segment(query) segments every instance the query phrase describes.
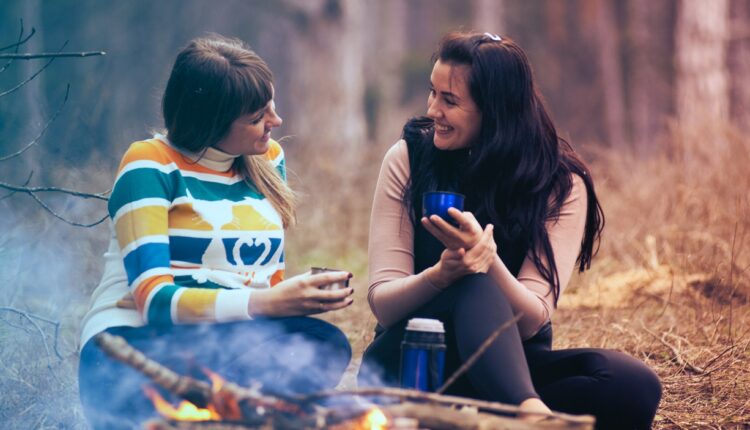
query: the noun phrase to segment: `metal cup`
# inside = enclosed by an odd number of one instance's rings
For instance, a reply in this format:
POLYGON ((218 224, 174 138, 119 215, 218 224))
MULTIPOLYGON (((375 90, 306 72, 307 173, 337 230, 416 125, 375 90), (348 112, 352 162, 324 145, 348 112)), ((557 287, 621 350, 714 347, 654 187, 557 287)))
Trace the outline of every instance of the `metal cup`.
MULTIPOLYGON (((341 289, 348 288, 349 284, 349 279, 342 280, 344 281, 339 281, 324 285, 318 287, 323 290, 337 290, 341 289)), ((311 274, 318 274, 328 272, 340 272, 344 270, 321 267, 311 267, 311 274)))
POLYGON ((448 208, 453 207, 463 212, 464 207, 464 202, 465 196, 458 193, 443 191, 424 192, 422 202, 422 214, 424 217, 428 217, 434 214, 439 216, 451 224, 456 225, 457 223, 448 213, 448 208))

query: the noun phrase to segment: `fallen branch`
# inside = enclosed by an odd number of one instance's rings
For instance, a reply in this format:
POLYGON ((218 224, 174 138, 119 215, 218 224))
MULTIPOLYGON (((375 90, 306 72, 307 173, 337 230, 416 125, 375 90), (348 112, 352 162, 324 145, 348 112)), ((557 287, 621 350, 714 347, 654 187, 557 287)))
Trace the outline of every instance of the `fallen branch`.
POLYGON ((694 365, 686 359, 682 357, 679 351, 672 345, 665 340, 664 337, 660 337, 656 334, 650 330, 641 322, 642 328, 653 337, 656 339, 671 351, 674 359, 676 363, 684 368, 689 370, 695 373, 700 375, 705 373, 705 369, 694 365))
MULTIPOLYGON (((49 324, 54 327, 54 334, 53 349, 56 356, 61 361, 63 358, 58 349, 58 345, 60 322, 56 321, 31 313, 11 307, 4 307, 0 307, 0 311, 9 312, 17 314, 29 321, 36 329, 42 339, 43 344, 47 353, 48 358, 52 358, 52 354, 49 347, 45 333, 35 320, 38 320, 49 324)), ((17 328, 21 328, 14 325, 9 322, 7 323, 17 328)))
MULTIPOLYGON (((404 400, 420 401, 449 406, 463 406, 474 407, 479 410, 515 416, 521 412, 518 406, 500 403, 446 395, 407 389, 388 387, 381 387, 377 388, 366 388, 336 391, 325 391, 297 397, 302 401, 310 401, 314 399, 355 395, 365 397, 392 397, 404 400)), ((587 415, 573 415, 555 412, 535 413, 535 415, 556 418, 573 423, 588 424, 593 424, 594 418, 587 415)))
POLYGON ((480 357, 491 345, 497 338, 501 334, 510 327, 518 322, 524 313, 520 312, 511 319, 504 323, 494 331, 466 361, 448 379, 440 388, 436 390, 436 394, 441 394, 457 380, 461 376, 473 366, 480 357))

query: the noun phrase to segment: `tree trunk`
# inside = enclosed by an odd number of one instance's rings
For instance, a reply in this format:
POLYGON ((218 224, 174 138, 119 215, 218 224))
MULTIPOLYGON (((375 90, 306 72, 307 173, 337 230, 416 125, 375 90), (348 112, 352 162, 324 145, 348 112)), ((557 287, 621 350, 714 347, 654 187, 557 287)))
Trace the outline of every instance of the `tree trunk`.
POLYGON ((729 47, 730 92, 731 96, 730 105, 730 113, 732 122, 750 131, 750 0, 731 0, 731 37, 729 47))
POLYGON ((672 115, 672 66, 670 54, 673 50, 673 1, 630 0, 627 5, 629 42, 628 51, 630 68, 629 83, 630 122, 632 129, 632 141, 636 155, 643 157, 653 153, 656 148, 655 142, 660 134, 664 131, 666 118, 672 115))
POLYGON ((473 0, 472 11, 472 25, 474 30, 501 35, 501 36, 507 32, 507 27, 505 17, 506 2, 503 0, 473 0))
POLYGON ((714 0, 709 2, 686 0, 679 2, 676 32, 676 63, 677 71, 676 94, 677 115, 682 127, 690 127, 728 119, 729 107, 729 83, 726 58, 729 29, 728 23, 729 0, 714 0))
POLYGON ((293 129, 298 137, 295 141, 303 145, 313 145, 320 149, 325 148, 341 152, 353 151, 365 141, 365 123, 363 110, 364 82, 363 62, 364 58, 361 27, 363 23, 363 7, 361 2, 356 0, 309 0, 292 2, 294 16, 288 39, 278 46, 288 48, 289 55, 298 66, 291 71, 289 84, 292 104, 286 108, 293 129))
POLYGON ((369 53, 364 60, 366 65, 365 70, 366 87, 365 96, 365 110, 368 128, 368 137, 378 144, 392 144, 398 138, 401 127, 408 116, 401 108, 404 97, 403 73, 404 63, 408 49, 408 40, 406 34, 408 26, 407 4, 401 0, 380 0, 376 2, 365 2, 365 15, 369 18, 364 22, 365 51, 369 53))
POLYGON ((608 0, 597 0, 595 5, 596 11, 596 28, 598 51, 598 59, 599 67, 602 78, 602 86, 604 101, 604 110, 606 133, 610 146, 617 148, 624 148, 626 140, 625 135, 625 104, 623 86, 621 53, 618 37, 619 32, 612 2, 608 0))

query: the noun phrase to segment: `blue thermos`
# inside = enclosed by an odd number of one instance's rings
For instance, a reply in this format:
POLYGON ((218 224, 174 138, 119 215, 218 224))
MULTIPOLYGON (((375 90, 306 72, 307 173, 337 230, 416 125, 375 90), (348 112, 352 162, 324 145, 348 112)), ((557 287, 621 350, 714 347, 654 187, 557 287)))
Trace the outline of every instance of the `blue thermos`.
POLYGON ((403 341, 401 345, 401 358, 400 377, 401 387, 429 392, 433 392, 442 386, 445 361, 445 333, 443 324, 440 320, 421 318, 413 318, 408 321, 403 341))

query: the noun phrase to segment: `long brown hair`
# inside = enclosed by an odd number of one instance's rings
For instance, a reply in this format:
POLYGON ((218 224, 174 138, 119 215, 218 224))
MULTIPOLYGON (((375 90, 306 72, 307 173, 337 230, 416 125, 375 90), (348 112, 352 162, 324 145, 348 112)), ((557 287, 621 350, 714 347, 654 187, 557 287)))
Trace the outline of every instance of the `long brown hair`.
MULTIPOLYGON (((215 145, 228 134, 231 124, 240 116, 255 112, 266 106, 273 96, 273 75, 266 62, 240 40, 213 34, 207 37, 193 39, 177 56, 163 96, 162 108, 167 136, 172 144, 181 149, 199 154, 207 148, 215 145)), ((238 156, 234 166, 252 186, 265 196, 279 213, 286 228, 294 223, 296 199, 294 194, 276 169, 265 156, 238 156)))

